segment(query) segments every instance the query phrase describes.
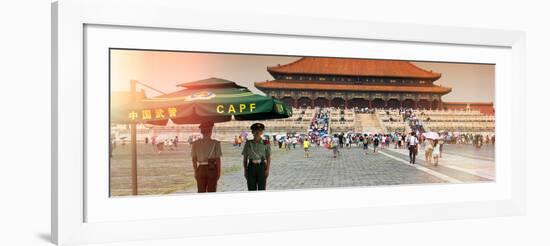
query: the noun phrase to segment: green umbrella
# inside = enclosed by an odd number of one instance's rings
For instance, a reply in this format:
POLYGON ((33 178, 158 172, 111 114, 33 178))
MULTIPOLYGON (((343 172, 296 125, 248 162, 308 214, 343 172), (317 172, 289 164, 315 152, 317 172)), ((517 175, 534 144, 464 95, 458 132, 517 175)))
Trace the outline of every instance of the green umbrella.
POLYGON ((139 123, 159 125, 165 125, 170 120, 177 124, 196 124, 204 122, 222 122, 229 121, 233 118, 237 120, 260 120, 286 118, 292 116, 292 109, 281 102, 272 98, 252 93, 246 87, 240 86, 231 81, 215 78, 211 78, 178 85, 185 89, 153 98, 148 98, 137 100, 136 85, 139 81, 130 81, 131 92, 130 103, 120 105, 111 105, 111 123, 130 124, 131 136, 131 160, 132 194, 137 196, 138 192, 137 155, 137 130, 136 125, 139 123))
POLYGON ((112 122, 121 123, 143 123, 159 125, 165 125, 169 119, 176 124, 196 124, 207 121, 218 122, 230 121, 233 116, 235 120, 261 120, 285 118, 292 116, 292 109, 282 102, 273 98, 252 93, 245 87, 237 85, 235 82, 217 78, 210 78, 203 80, 178 85, 185 88, 185 89, 157 97, 143 99, 134 103, 125 105, 112 110, 112 122))

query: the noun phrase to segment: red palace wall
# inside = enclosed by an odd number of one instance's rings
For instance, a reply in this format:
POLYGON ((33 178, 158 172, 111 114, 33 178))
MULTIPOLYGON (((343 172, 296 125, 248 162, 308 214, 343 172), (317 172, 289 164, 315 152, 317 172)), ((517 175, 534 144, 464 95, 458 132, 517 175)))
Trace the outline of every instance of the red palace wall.
POLYGON ((484 103, 456 102, 443 102, 443 107, 444 109, 453 110, 463 110, 467 109, 480 111, 482 113, 486 115, 495 115, 493 103, 484 103))

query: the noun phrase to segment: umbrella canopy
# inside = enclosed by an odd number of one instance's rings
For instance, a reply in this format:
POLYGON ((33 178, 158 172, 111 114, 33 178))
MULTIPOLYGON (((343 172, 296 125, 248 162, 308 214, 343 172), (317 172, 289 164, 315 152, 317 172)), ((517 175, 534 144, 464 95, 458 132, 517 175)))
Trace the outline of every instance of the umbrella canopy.
POLYGON ((438 139, 440 138, 438 133, 436 132, 426 132, 422 134, 424 135, 423 136, 427 138, 428 139, 438 139))
POLYGON ((236 120, 260 120, 286 118, 292 116, 292 109, 282 102, 269 97, 256 94, 253 93, 246 88, 238 85, 234 82, 216 78, 208 79, 177 85, 186 88, 182 90, 152 98, 148 98, 113 109, 112 121, 118 123, 142 123, 158 125, 166 125, 169 119, 176 124, 196 124, 207 121, 216 122, 222 122, 229 121, 233 118, 236 120))

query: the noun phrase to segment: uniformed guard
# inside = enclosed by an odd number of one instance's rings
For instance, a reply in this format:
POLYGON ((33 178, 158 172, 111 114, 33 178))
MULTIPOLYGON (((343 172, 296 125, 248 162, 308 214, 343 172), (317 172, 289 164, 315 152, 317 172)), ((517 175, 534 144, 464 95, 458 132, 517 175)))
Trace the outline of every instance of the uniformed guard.
POLYGON ((197 140, 192 143, 191 153, 192 157, 193 166, 197 183, 197 189, 199 193, 206 192, 216 192, 217 182, 219 180, 221 172, 221 157, 222 155, 220 142, 211 138, 213 125, 213 122, 203 122, 199 127, 202 134, 202 139, 197 140))
POLYGON ((269 175, 271 156, 271 151, 270 144, 265 142, 262 138, 265 127, 262 123, 255 123, 250 127, 254 138, 251 140, 246 141, 242 152, 243 158, 244 174, 247 181, 247 186, 249 191, 260 190, 266 190, 266 180, 269 175))

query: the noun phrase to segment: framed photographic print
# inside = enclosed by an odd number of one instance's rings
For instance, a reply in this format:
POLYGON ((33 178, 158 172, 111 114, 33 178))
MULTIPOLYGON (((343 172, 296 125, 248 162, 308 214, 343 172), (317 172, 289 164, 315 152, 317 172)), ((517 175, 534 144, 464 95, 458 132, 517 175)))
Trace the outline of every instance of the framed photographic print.
POLYGON ((262 22, 251 21, 255 16, 238 13, 215 13, 186 9, 184 3, 172 2, 168 5, 147 1, 138 2, 80 1, 67 0, 53 3, 53 102, 52 235, 57 244, 71 244, 239 233, 497 216, 522 214, 524 209, 524 148, 512 145, 511 132, 518 143, 524 138, 523 108, 524 104, 524 33, 516 31, 398 24, 298 17, 264 18, 262 22), (257 227, 245 226, 254 221, 257 227))

